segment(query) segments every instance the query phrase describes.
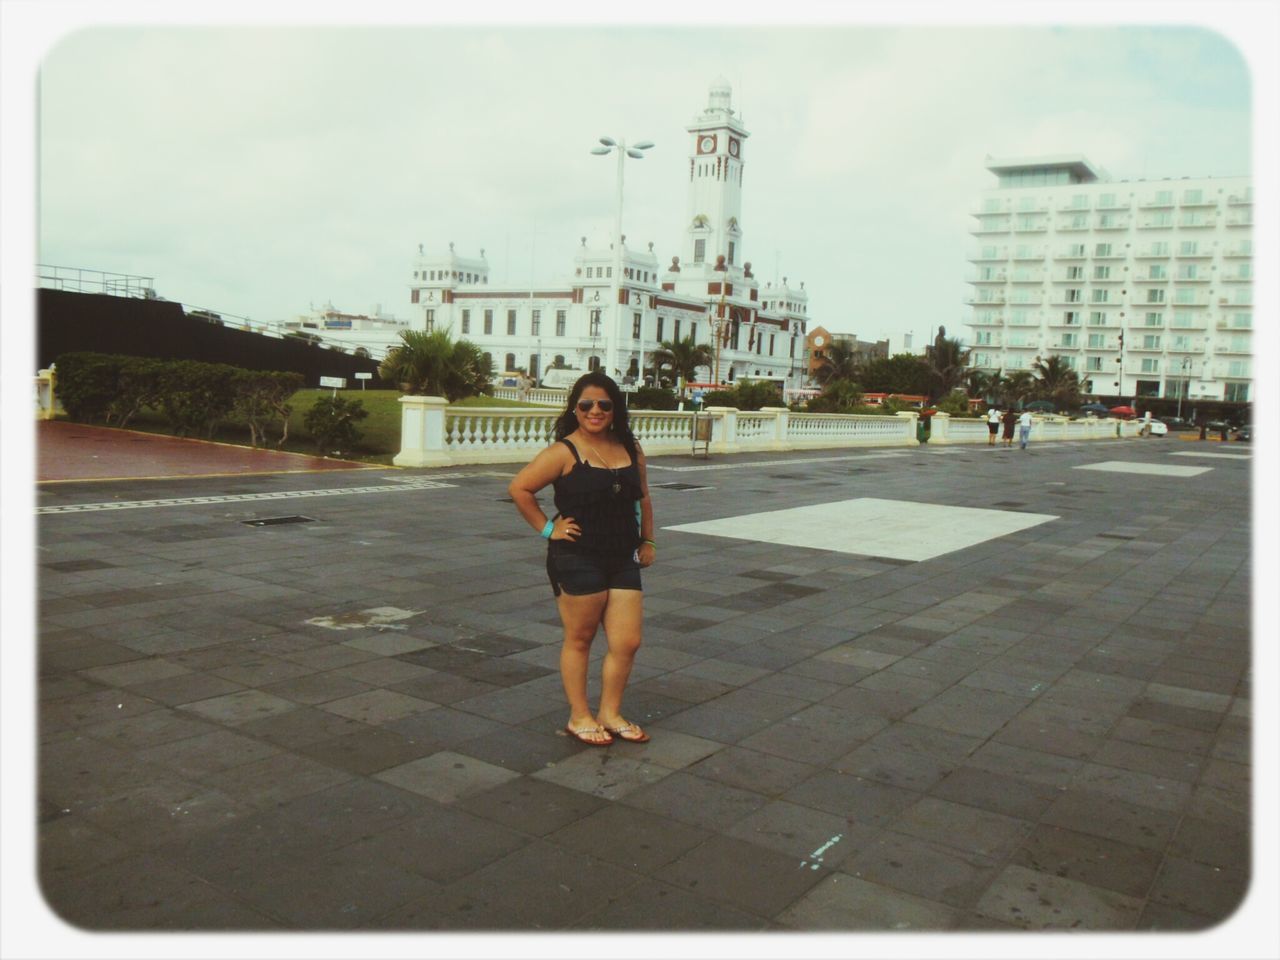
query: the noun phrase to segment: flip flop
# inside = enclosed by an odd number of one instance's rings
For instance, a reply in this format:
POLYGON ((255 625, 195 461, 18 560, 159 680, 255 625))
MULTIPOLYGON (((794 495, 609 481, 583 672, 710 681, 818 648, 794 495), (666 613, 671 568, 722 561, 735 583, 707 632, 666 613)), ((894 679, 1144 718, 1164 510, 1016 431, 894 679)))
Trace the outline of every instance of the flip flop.
POLYGON ((602 726, 605 731, 627 742, 636 743, 643 743, 650 740, 650 736, 634 723, 628 721, 617 727, 602 726), (629 731, 633 735, 628 735, 629 731))
POLYGON ((584 734, 595 734, 608 732, 603 726, 587 727, 577 731, 567 724, 564 731, 579 742, 589 746, 602 747, 610 745, 613 741, 612 736, 605 740, 596 740, 588 739, 584 734))

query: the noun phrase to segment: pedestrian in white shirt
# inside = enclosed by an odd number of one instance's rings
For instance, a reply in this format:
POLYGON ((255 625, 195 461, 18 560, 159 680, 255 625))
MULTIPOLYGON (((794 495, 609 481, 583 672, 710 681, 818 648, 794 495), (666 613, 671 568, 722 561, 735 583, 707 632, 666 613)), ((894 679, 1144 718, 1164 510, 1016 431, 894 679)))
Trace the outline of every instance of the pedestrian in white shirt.
POLYGON ((1000 423, 1000 414, 998 410, 993 407, 988 410, 986 418, 989 432, 989 438, 988 445, 995 445, 1000 423))
POLYGON ((1020 445, 1023 450, 1027 450, 1032 422, 1032 417, 1030 411, 1024 410, 1021 414, 1018 421, 1019 427, 1019 435, 1020 445))

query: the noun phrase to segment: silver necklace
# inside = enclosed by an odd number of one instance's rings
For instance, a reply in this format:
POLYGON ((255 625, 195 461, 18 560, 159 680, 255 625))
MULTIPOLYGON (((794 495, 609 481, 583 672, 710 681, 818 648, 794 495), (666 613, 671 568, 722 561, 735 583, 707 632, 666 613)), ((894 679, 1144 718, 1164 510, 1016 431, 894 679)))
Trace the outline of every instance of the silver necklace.
POLYGON ((621 487, 617 468, 610 467, 607 462, 599 453, 592 443, 584 437, 584 440, 593 452, 601 462, 601 466, 610 470, 613 476, 613 481, 611 490, 614 495, 619 494, 621 487))

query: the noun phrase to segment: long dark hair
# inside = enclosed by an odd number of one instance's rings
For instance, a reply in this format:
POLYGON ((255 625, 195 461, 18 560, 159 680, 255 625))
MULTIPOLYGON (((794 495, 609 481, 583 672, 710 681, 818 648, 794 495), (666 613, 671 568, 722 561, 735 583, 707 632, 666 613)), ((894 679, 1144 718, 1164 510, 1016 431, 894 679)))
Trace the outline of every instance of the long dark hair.
POLYGON ((628 412, 623 395, 615 381, 602 371, 596 370, 586 373, 576 381, 570 391, 566 410, 557 419, 555 427, 555 437, 557 441, 564 439, 577 430, 579 425, 575 413, 576 405, 586 387, 594 386, 605 390, 613 404, 613 418, 609 430, 623 445, 633 460, 637 458, 637 442, 629 425, 628 412))

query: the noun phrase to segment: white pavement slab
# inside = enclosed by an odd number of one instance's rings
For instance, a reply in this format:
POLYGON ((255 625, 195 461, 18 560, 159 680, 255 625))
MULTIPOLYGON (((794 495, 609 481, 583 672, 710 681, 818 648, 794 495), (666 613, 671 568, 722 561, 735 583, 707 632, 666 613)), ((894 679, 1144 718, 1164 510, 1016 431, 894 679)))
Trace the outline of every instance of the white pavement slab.
POLYGON ((1191 477, 1210 471, 1213 467, 1201 467, 1114 461, 1076 466, 1074 469, 1173 477, 1191 477))
POLYGON ((1206 458, 1214 458, 1232 460, 1247 460, 1251 459, 1251 453, 1237 454, 1220 453, 1212 452, 1186 451, 1180 451, 1169 454, 1172 456, 1195 457, 1206 458))
POLYGON ((873 498, 862 498, 671 526, 662 529, 909 561, 923 561, 1059 518, 1053 515, 950 506, 873 498))

